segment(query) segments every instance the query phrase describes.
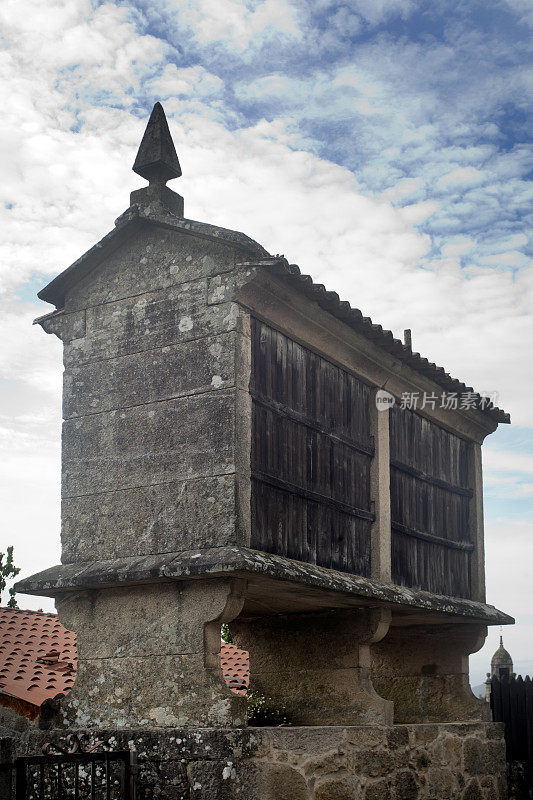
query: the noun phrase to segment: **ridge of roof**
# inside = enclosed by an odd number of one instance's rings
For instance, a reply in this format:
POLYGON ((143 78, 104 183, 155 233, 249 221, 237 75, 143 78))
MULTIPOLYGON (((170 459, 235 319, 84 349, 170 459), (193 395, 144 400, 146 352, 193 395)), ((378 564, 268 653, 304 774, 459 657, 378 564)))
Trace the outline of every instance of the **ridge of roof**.
POLYGON ((384 328, 379 324, 373 323, 371 318, 364 315, 358 308, 352 307, 348 301, 341 300, 337 292, 327 290, 323 284, 315 282, 310 275, 302 273, 298 265, 289 263, 285 256, 276 256, 248 262, 240 262, 243 264, 267 268, 290 282, 321 307, 348 325, 394 357, 405 363, 411 368, 429 378, 444 389, 459 394, 469 394, 476 405, 476 410, 489 416, 498 423, 510 423, 510 415, 460 380, 451 376, 444 368, 430 361, 419 353, 413 351, 411 346, 394 337, 392 331, 384 328))
POLYGON ((177 216, 169 212, 161 205, 153 204, 149 206, 132 205, 115 220, 115 227, 105 235, 94 245, 38 292, 39 299, 55 305, 58 310, 63 305, 66 291, 69 287, 86 275, 105 255, 120 245, 124 241, 131 230, 144 225, 154 225, 222 241, 236 246, 253 253, 260 257, 268 257, 269 253, 257 242, 241 232, 177 216))

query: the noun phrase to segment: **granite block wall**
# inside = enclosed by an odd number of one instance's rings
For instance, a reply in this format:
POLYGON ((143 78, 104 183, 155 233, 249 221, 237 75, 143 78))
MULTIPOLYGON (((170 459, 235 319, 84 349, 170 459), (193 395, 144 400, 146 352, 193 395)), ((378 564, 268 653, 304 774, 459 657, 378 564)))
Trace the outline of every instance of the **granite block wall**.
MULTIPOLYGON (((507 800, 505 750, 502 725, 490 723, 423 725, 285 728, 198 729, 101 731, 96 735, 111 749, 135 748, 138 752, 139 770, 138 800, 390 800, 507 800)), ((45 741, 60 742, 61 734, 53 731, 32 731, 23 735, 13 748, 19 754, 35 754, 45 741)), ((97 738, 89 732, 89 742, 97 738)), ((5 745, 2 752, 10 753, 5 745)))

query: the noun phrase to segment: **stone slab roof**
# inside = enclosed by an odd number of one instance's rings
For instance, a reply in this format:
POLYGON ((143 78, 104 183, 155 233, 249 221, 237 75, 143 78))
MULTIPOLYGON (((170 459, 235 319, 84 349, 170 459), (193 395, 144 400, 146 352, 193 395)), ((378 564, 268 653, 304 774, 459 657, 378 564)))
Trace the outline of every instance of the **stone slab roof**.
POLYGON ((283 257, 273 257, 259 244, 243 233, 175 216, 161 208, 144 208, 133 205, 116 221, 115 228, 40 291, 38 297, 47 302, 52 303, 60 310, 63 306, 66 292, 132 234, 141 225, 152 224, 191 234, 221 241, 234 246, 240 251, 243 262, 272 271, 289 281, 294 287, 316 302, 327 311, 354 329, 388 353, 431 380, 448 392, 455 392, 460 396, 467 392, 475 402, 477 410, 489 416, 497 423, 510 423, 510 415, 483 398, 471 387, 447 373, 445 369, 430 361, 395 337, 392 332, 375 323, 347 301, 343 301, 336 292, 327 290, 322 284, 314 282, 311 276, 302 273, 297 265, 291 264, 283 257))
POLYGON ((135 556, 89 563, 57 565, 18 582, 15 586, 17 592, 42 596, 53 596, 64 591, 161 581, 192 579, 205 576, 245 577, 248 583, 247 594, 252 603, 254 592, 264 606, 266 599, 278 603, 273 613, 293 611, 301 604, 303 609, 322 607, 326 599, 328 607, 349 607, 370 602, 395 609, 400 613, 429 615, 433 620, 438 616, 447 621, 454 617, 491 625, 514 624, 514 619, 491 605, 463 598, 452 598, 402 586, 381 583, 371 579, 246 548, 236 547, 219 547, 206 550, 193 550, 143 556, 135 556), (291 592, 290 601, 283 605, 286 592, 291 592))
POLYGON ((55 614, 0 607, 0 703, 26 712, 26 716, 35 717, 41 705, 47 700, 63 696, 69 692, 74 684, 77 662, 76 635, 61 624, 55 614), (18 707, 12 700, 22 703, 18 707))

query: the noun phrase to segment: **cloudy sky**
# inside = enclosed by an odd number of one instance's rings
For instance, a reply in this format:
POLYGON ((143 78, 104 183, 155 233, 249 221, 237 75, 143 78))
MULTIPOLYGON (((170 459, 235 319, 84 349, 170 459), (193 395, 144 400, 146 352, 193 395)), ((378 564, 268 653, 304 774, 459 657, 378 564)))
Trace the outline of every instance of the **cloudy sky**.
MULTIPOLYGON (((0 550, 13 543, 24 576, 59 560, 59 468, 61 354, 59 341, 30 322, 51 308, 36 300, 36 292, 112 227, 114 219, 128 206, 129 192, 144 183, 130 170, 151 106, 163 101, 185 176, 173 185, 185 198, 186 216, 246 232, 274 253, 281 253, 398 335, 410 326, 415 348, 479 390, 499 393, 499 404, 511 413, 513 426, 502 426, 484 447, 488 600, 517 617, 517 626, 504 632, 518 672, 533 672, 533 614, 529 572, 533 557, 533 419, 532 412, 533 271, 528 253, 530 197, 527 129, 531 82, 528 55, 533 13, 529 0, 442 0, 433 4, 415 0, 162 0, 103 2, 80 0, 4 0, 0 6, 0 77, 3 99, 0 120, 0 212, 3 218, 0 245, 0 420, 2 525, 0 550)), ((483 651, 471 659, 473 683, 480 682, 500 633, 493 630, 483 651)), ((50 608, 46 600, 19 596, 21 606, 50 608)))

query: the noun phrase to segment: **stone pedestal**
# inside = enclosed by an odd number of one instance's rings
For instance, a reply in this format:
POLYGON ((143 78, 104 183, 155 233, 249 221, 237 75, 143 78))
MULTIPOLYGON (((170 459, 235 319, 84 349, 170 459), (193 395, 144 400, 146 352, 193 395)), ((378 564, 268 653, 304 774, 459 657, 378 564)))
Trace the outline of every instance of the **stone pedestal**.
POLYGON ((390 619, 390 611, 381 609, 336 610, 311 614, 294 614, 234 620, 230 628, 235 642, 250 653, 250 691, 268 697, 276 707, 285 709, 290 721, 297 725, 391 724, 393 715, 393 704, 379 696, 373 688, 370 673, 370 645, 385 636, 390 619))
POLYGON ((66 727, 131 727, 146 726, 171 727, 191 725, 218 726, 244 725, 246 720, 246 700, 230 692, 224 681, 219 661, 221 624, 232 619, 242 606, 238 582, 223 579, 151 584, 65 594, 56 600, 59 614, 64 625, 78 632, 79 663, 74 690, 59 704, 58 721, 66 727))
POLYGON ((391 627, 387 635, 372 648, 372 676, 374 685, 379 693, 394 703, 394 722, 399 723, 417 723, 477 720, 487 720, 491 717, 488 703, 473 696, 469 683, 468 656, 481 648, 486 637, 486 626, 474 624, 454 624, 450 625, 419 625, 391 627))

